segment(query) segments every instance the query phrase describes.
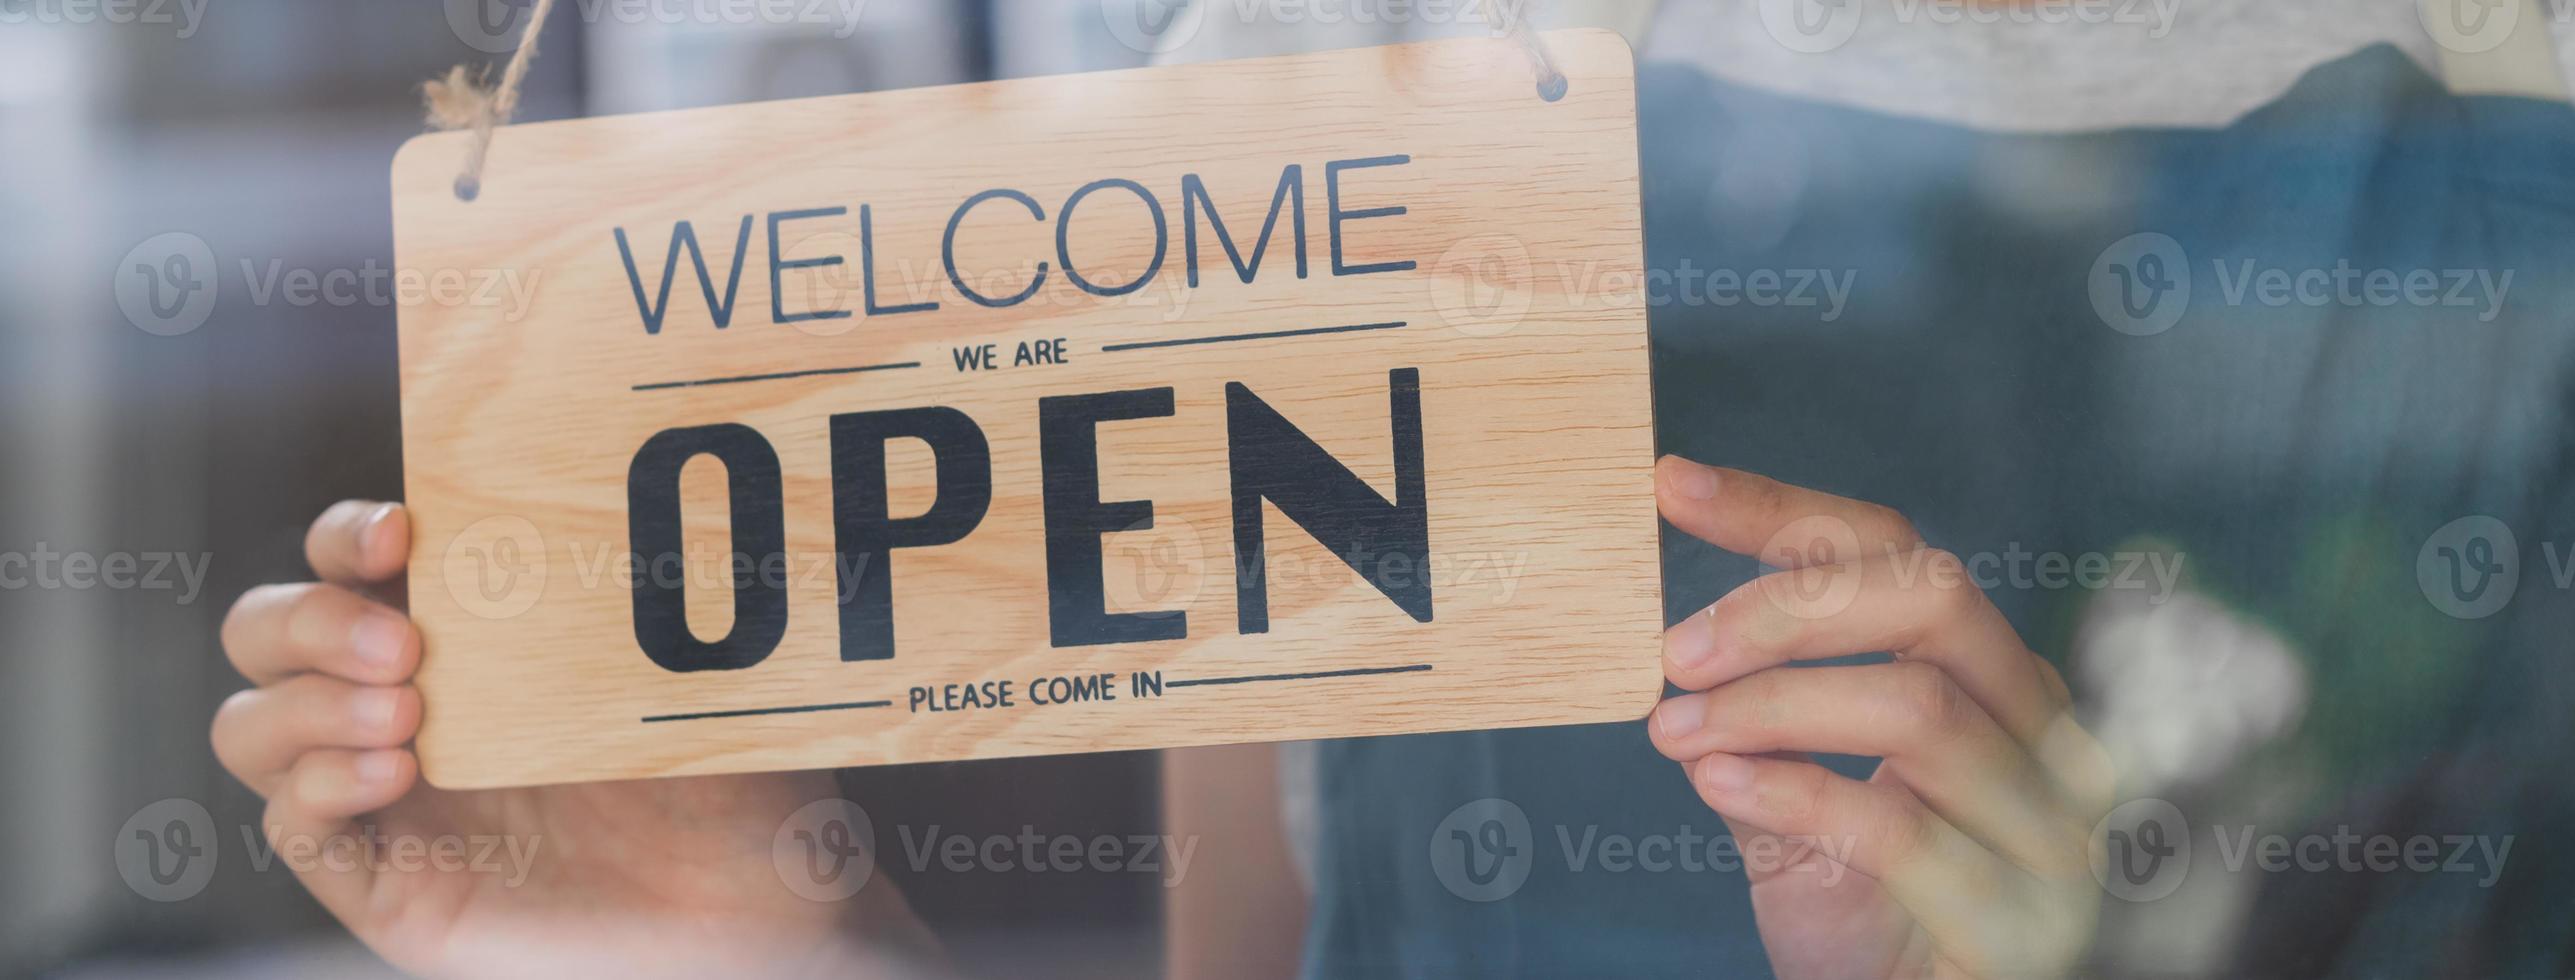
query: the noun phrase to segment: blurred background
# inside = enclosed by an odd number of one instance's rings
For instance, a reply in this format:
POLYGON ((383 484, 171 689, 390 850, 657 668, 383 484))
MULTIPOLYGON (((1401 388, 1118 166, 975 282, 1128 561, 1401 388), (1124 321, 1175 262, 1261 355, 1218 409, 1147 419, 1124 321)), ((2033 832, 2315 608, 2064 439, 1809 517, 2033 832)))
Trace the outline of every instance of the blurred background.
MULTIPOLYGON (((2487 101, 2452 99, 2439 77, 2466 78, 2410 0, 2318 4, 2193 0, 2158 62, 2008 60, 1960 29, 1925 42, 1887 27, 1888 11, 2030 7, 1846 2, 1871 17, 1821 54, 1763 20, 1770 0, 1667 1, 1649 29, 1614 2, 1553 1, 1540 23, 1604 23, 1640 41, 1648 257, 1655 269, 1816 272, 1850 290, 1824 306, 1653 297, 1658 421, 1665 448, 1894 504, 1960 554, 2169 559, 2180 576, 2151 594, 2000 582, 1988 591, 2076 688, 2086 723, 2128 765, 2129 794, 2176 803, 2193 822, 2290 834, 2464 835, 2512 849, 2492 876, 2251 871, 2201 847, 2175 900, 2108 904, 2096 971, 2124 975, 2575 975, 2575 791, 2561 760, 2575 737, 2575 426, 2575 123, 2561 77, 2486 76, 2487 101), (2199 256, 2283 268, 2475 269, 2521 276, 2488 318, 2370 304, 2229 301, 2206 273, 2181 325, 2125 321, 2084 284, 2131 263, 2146 232, 2199 256), (1990 69, 1871 89, 1854 79, 1930 54, 1990 69), (2261 97, 2226 106, 2190 65, 2242 65, 2261 97), (2515 572, 2489 602, 2445 565, 2515 572)), ((0 587, 0 975, 337 974, 377 967, 287 874, 239 853, 262 805, 214 762, 205 734, 216 705, 241 685, 215 643, 225 607, 252 585, 303 578, 302 529, 331 501, 402 495, 393 300, 363 291, 296 301, 266 285, 391 271, 387 164, 422 124, 421 82, 507 56, 527 0, 171 0, 114 9, 55 0, 0 0, 0 571, 131 561, 132 587, 0 587), (168 799, 203 806, 225 851, 205 887, 174 902, 120 873, 113 838, 168 799)), ((813 19, 622 18, 567 0, 548 23, 519 117, 546 119, 1138 66, 1158 56, 1116 26, 1144 0, 968 0, 810 4, 813 19)), ((1283 758, 1290 780, 1345 773, 1290 801, 1289 824, 1368 814, 1300 844, 1354 856, 1358 883, 1440 900, 1419 843, 1459 800, 1512 795, 1537 818, 1644 834, 1709 815, 1628 727, 1294 747, 1283 758)), ((1159 969, 1165 888, 1150 874, 914 874, 880 863, 969 973, 1128 976, 1159 969)), ((1159 828, 1157 759, 1131 753, 845 772, 878 824, 963 833, 1145 834, 1159 828)), ((1613 952, 1670 936, 1614 932, 1632 881, 1541 879, 1518 898, 1529 935, 1599 926, 1613 952)), ((1759 570, 1667 534, 1668 614, 1685 616, 1759 570)), ((1436 956, 1477 935, 1468 904, 1433 901, 1377 928, 1436 956)), ((1677 924, 1749 931, 1738 879, 1674 887, 1677 924)), ((2535 44, 2575 53, 2575 2, 2529 0, 2535 44)), ((1345 22, 1302 32, 1293 47, 1359 44, 1422 35, 1345 22)), ((1274 50, 1213 18, 1184 58, 1274 50)), ((2037 21, 1992 28, 2025 40, 2059 26, 2037 21)))

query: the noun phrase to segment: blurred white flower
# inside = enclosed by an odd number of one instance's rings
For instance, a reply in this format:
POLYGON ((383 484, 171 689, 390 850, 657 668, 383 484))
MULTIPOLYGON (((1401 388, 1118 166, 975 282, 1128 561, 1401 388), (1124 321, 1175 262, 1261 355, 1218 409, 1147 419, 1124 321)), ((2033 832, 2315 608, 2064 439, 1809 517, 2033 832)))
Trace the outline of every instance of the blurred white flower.
POLYGON ((2204 781, 2291 728, 2302 716, 2311 690, 2304 664, 2281 635, 2204 595, 2186 590, 2159 604, 2133 592, 2109 591, 2087 608, 2075 642, 2074 667, 2092 707, 2091 730, 2118 763, 2130 793, 2154 794, 2171 785, 2204 781))

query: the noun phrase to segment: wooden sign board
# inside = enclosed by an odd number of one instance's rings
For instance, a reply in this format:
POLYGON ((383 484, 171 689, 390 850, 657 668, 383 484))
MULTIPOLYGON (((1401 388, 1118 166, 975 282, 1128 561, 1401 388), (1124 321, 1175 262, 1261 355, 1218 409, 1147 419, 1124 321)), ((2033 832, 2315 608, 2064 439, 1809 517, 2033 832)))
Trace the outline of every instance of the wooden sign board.
POLYGON ((455 192, 466 135, 425 135, 399 152, 392 173, 398 263, 430 287, 400 310, 402 409, 414 543, 410 604, 425 639, 420 760, 431 783, 457 788, 1603 721, 1641 717, 1659 693, 1659 573, 1631 52, 1613 33, 1582 30, 1543 38, 1568 87, 1550 102, 1519 42, 1482 39, 518 126, 497 134, 477 197, 455 192))

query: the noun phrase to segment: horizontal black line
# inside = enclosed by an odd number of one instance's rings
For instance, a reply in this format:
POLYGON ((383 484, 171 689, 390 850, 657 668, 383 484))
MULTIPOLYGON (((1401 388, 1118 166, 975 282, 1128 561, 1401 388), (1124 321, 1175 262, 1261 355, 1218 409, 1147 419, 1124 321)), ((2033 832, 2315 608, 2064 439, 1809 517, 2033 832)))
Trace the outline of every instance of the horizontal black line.
POLYGON ((1349 669, 1301 673, 1241 676, 1168 681, 1166 686, 1174 688, 1207 685, 1223 685, 1260 682, 1306 680, 1430 671, 1434 668, 1430 663, 1394 667, 1349 669))
POLYGON ((786 379, 817 376, 850 374, 921 367, 920 362, 903 362, 849 367, 816 369, 741 376, 633 385, 632 391, 645 391, 786 379))
POLYGON ((890 707, 893 703, 888 700, 856 702, 701 712, 648 716, 641 719, 643 723, 648 723, 817 712, 856 709, 890 707))
POLYGON ((1193 338, 1106 345, 1101 350, 1108 352, 1230 342, 1400 328, 1408 325, 1406 321, 1386 322, 1193 338))

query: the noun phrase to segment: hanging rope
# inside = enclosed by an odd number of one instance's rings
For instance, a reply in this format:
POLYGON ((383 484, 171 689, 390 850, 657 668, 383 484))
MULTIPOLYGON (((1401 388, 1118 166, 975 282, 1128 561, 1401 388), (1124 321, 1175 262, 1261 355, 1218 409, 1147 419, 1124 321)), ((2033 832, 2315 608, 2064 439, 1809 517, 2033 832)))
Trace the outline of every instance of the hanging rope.
MULTIPOLYGON (((1536 91, 1544 101, 1553 102, 1562 98, 1569 89, 1569 81, 1556 66, 1548 49, 1536 30, 1529 25, 1528 9, 1524 8, 1523 18, 1512 26, 1510 33, 1517 37, 1530 60, 1536 79, 1536 91)), ((1537 4, 1532 0, 1528 7, 1534 8, 1537 4)))
POLYGON ((497 86, 486 87, 465 65, 454 66, 443 79, 434 79, 423 84, 428 123, 435 129, 446 131, 470 129, 474 135, 467 160, 454 186, 458 198, 470 201, 478 195, 481 177, 495 128, 507 124, 517 108, 520 90, 529 66, 537 52, 539 35, 555 0, 534 0, 520 44, 509 59, 497 86))

